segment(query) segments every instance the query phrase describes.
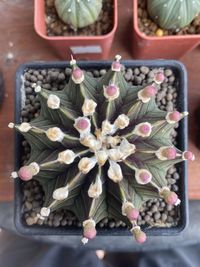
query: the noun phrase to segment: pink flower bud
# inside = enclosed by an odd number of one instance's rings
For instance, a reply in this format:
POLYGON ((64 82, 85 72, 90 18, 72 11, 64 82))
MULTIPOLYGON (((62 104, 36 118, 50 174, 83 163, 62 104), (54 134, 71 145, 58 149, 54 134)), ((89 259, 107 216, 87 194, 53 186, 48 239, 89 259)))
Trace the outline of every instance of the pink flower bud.
POLYGON ((133 209, 128 209, 127 212, 127 216, 130 221, 132 221, 137 220, 139 215, 139 211, 135 208, 131 208, 133 209))
POLYGON ((182 158, 185 160, 192 160, 192 162, 195 158, 194 154, 190 151, 185 151, 184 153, 183 151, 182 158))
POLYGON ((163 156, 168 159, 171 160, 176 158, 176 153, 177 155, 176 150, 176 149, 172 147, 168 147, 170 148, 165 148, 162 152, 163 156))
POLYGON ((177 122, 181 120, 181 113, 178 112, 178 111, 175 111, 167 113, 166 118, 167 122, 169 123, 173 123, 177 122))
POLYGON ((84 79, 84 75, 82 70, 79 68, 77 67, 73 69, 72 72, 72 79, 76 84, 80 84, 84 79))
POLYGON ((152 177, 149 172, 145 171, 142 171, 139 176, 140 178, 143 182, 144 183, 146 184, 147 183, 151 181, 151 177, 152 177))
POLYGON ((156 95, 157 91, 156 87, 153 85, 148 85, 150 86, 146 86, 143 90, 143 96, 149 98, 154 97, 156 95))
POLYGON ((72 74, 75 80, 76 79, 80 79, 82 77, 83 73, 81 69, 79 68, 75 68, 72 72, 72 74))
POLYGON ((176 121, 179 121, 181 118, 181 114, 177 111, 172 111, 174 112, 170 112, 169 115, 170 120, 178 122, 176 121))
POLYGON ((167 147, 160 147, 155 153, 158 158, 158 159, 163 160, 172 160, 176 158, 177 154, 176 149, 173 147, 169 147, 165 146, 167 147))
POLYGON ((81 119, 77 121, 76 126, 78 129, 83 130, 87 129, 89 126, 89 124, 88 120, 85 119, 81 119))
POLYGON ((165 75, 164 75, 163 71, 157 71, 159 72, 155 73, 154 80, 157 84, 161 84, 165 79, 165 75))
POLYGON ((160 194, 164 199, 167 204, 171 205, 175 205, 178 201, 178 197, 176 193, 169 190, 169 189, 166 189, 162 190, 160 194))
POLYGON ((141 244, 145 242, 147 238, 146 234, 141 230, 139 226, 137 226, 133 228, 133 233, 136 241, 141 244))
POLYGON ((173 205, 177 202, 178 198, 177 194, 175 192, 171 192, 166 196, 165 200, 167 204, 173 205))
POLYGON ((18 174, 19 178, 23 180, 24 181, 26 181, 31 180, 34 175, 38 174, 40 169, 39 165, 35 162, 33 162, 28 165, 29 166, 24 166, 19 169, 18 174))
POLYGON ((94 239, 95 238, 97 233, 96 229, 88 229, 84 230, 83 236, 88 239, 94 239))
POLYGON ((119 94, 119 89, 116 85, 112 84, 111 85, 105 86, 104 89, 104 96, 109 100, 113 100, 117 98, 118 98, 119 94))
POLYGON ((146 137, 150 136, 150 135, 152 131, 152 125, 150 123, 146 122, 142 123, 141 123, 135 126, 134 133, 135 134, 139 136, 146 137))
POLYGON ((33 175, 32 172, 32 168, 29 166, 24 166, 20 168, 18 172, 18 175, 20 179, 24 181, 28 181, 32 179, 33 175))
POLYGON ((89 239, 94 239, 96 236, 97 232, 95 227, 96 225, 95 221, 91 219, 89 219, 83 222, 83 234, 84 238, 89 239))
POLYGON ((114 61, 112 64, 112 68, 111 66, 112 71, 117 71, 118 73, 121 69, 121 65, 119 61, 114 61))
POLYGON ((137 169, 135 173, 135 177, 137 182, 140 184, 146 184, 150 182, 152 178, 152 175, 148 170, 144 169, 137 169))
POLYGON ((122 213, 124 216, 128 216, 127 217, 130 221, 134 221, 138 219, 139 213, 138 209, 136 209, 132 203, 128 201, 125 201, 122 206, 122 213))
POLYGON ((146 135, 151 131, 151 127, 147 124, 142 124, 139 128, 139 130, 142 134, 146 135))
POLYGON ((146 234, 142 231, 141 231, 135 235, 135 238, 137 242, 141 244, 145 242, 147 238, 146 234))
POLYGON ((106 92, 108 96, 112 96, 111 97, 117 93, 117 87, 114 85, 108 85, 110 86, 106 87, 106 92))

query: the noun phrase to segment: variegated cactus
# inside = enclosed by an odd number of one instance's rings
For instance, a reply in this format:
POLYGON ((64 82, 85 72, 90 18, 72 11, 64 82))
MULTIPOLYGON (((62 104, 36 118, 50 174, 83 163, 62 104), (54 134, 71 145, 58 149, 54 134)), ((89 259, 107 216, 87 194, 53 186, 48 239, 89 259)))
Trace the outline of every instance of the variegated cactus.
POLYGON ((146 201, 153 198, 164 198, 168 204, 177 205, 181 202, 176 193, 170 191, 167 186, 166 173, 171 166, 184 160, 194 160, 193 154, 189 151, 181 152, 172 145, 170 134, 176 123, 187 115, 187 112, 167 112, 159 110, 155 101, 155 96, 157 92, 157 85, 163 82, 165 78, 163 70, 156 71, 153 83, 146 86, 132 86, 125 81, 121 70, 120 56, 116 56, 110 70, 101 78, 93 78, 78 67, 75 59, 71 60, 72 71, 70 81, 62 91, 51 92, 40 87, 39 85, 35 87, 35 92, 40 96, 41 108, 40 116, 28 123, 24 122, 19 125, 9 124, 9 128, 14 128, 22 134, 31 146, 31 154, 29 162, 17 171, 12 173, 13 178, 19 178, 24 181, 35 179, 39 181, 45 191, 45 201, 37 218, 46 219, 52 211, 62 208, 72 211, 83 224, 83 244, 96 236, 96 223, 107 217, 124 221, 139 243, 143 243, 146 239, 146 235, 137 224, 137 220, 141 206, 146 201))
POLYGON ((147 4, 148 12, 151 17, 161 28, 166 29, 180 29, 188 25, 200 12, 200 0, 151 0, 147 0, 147 4))
POLYGON ((55 7, 57 11, 58 15, 63 22, 72 26, 75 30, 79 28, 83 28, 84 27, 92 24, 97 20, 99 15, 102 8, 102 0, 55 0, 55 7))

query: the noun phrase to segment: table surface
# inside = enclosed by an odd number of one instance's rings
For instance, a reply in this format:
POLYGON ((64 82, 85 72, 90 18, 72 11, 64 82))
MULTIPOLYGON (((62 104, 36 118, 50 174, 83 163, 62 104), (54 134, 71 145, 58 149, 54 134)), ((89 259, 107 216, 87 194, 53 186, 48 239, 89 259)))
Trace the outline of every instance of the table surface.
MULTIPOLYGON (((33 27, 33 1, 19 0, 0 0, 0 15, 1 19, 0 30, 0 68, 4 75, 6 88, 5 95, 5 99, 2 107, 0 111, 0 144, 1 148, 0 157, 0 201, 8 201, 13 199, 13 182, 9 177, 14 165, 13 149, 13 132, 7 126, 10 121, 13 121, 14 113, 14 92, 15 72, 17 67, 22 63, 35 60, 56 60, 58 59, 49 46, 39 37, 35 34, 33 27)), ((189 149, 193 151, 196 157, 195 161, 189 163, 189 195, 190 199, 200 199, 200 155, 199 150, 195 144, 198 134, 198 129, 194 114, 200 103, 200 76, 199 72, 200 66, 200 49, 197 48, 182 58, 182 61, 188 70, 189 80, 189 110, 190 114, 189 135, 189 149)), ((111 53, 109 58, 113 58, 115 54, 121 54, 124 59, 132 59, 131 53, 130 42, 127 41, 132 25, 132 0, 119 0, 119 16, 120 20, 119 25, 111 53)))

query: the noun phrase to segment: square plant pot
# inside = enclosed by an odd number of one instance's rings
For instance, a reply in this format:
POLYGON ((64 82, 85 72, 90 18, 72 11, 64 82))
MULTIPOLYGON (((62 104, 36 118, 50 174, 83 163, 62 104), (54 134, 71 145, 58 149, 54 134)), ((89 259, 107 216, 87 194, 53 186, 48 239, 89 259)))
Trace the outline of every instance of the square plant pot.
POLYGON ((133 21, 132 44, 132 51, 134 59, 155 59, 159 58, 166 59, 179 59, 187 53, 196 47, 200 42, 200 34, 182 35, 172 35, 159 37, 155 36, 148 36, 141 32, 138 25, 138 0, 133 0, 133 21))
MULTIPOLYGON (((70 246, 74 246, 74 241, 78 246, 80 243, 82 229, 74 226, 56 227, 34 225, 28 226, 25 222, 22 215, 23 205, 23 182, 19 179, 15 179, 15 224, 18 231, 25 235, 60 235, 67 236, 68 244, 70 246)), ((148 236, 165 236, 176 235, 183 231, 188 222, 188 208, 187 185, 187 165, 186 160, 176 165, 181 178, 178 183, 179 187, 179 193, 178 193, 181 203, 179 210, 180 216, 178 224, 169 228, 168 226, 160 227, 143 227, 148 236)), ((126 68, 134 68, 144 66, 151 68, 170 68, 173 72, 177 80, 177 108, 179 111, 183 111, 187 110, 187 74, 184 66, 180 62, 171 60, 153 60, 151 61, 122 61, 126 68)), ((101 248, 108 249, 111 247, 115 247, 115 242, 117 242, 118 249, 131 248, 133 241, 129 231, 125 228, 115 228, 111 229, 107 228, 97 228, 98 234, 95 240, 93 240, 87 244, 87 247, 92 248, 101 248)), ((64 69, 70 66, 68 62, 32 62, 20 66, 16 74, 15 116, 15 123, 20 123, 21 119, 21 111, 25 98, 23 78, 24 71, 31 68, 35 70, 55 68, 64 69)), ((179 124, 177 140, 177 148, 183 151, 187 149, 188 132, 187 117, 185 117, 179 124)), ((77 64, 82 68, 89 71, 93 70, 110 69, 111 61, 102 61, 86 62, 82 61, 77 64)), ((22 155, 22 136, 16 132, 15 135, 15 170, 19 169, 22 155)))
POLYGON ((108 33, 104 35, 94 36, 83 36, 79 35, 75 36, 49 36, 46 34, 45 11, 45 0, 35 0, 34 5, 34 27, 37 34, 43 39, 53 48, 60 58, 66 59, 66 55, 69 59, 72 54, 78 59, 107 59, 110 51, 115 33, 117 28, 118 20, 118 11, 117 0, 113 0, 113 26, 112 30, 108 33))

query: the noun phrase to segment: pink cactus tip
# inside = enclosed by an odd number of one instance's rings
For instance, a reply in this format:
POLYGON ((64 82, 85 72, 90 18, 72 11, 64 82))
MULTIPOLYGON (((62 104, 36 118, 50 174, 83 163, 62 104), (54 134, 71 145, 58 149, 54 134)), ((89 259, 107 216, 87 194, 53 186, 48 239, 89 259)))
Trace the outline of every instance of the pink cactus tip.
POLYGON ((170 160, 175 159, 177 154, 176 149, 172 147, 168 147, 168 148, 163 149, 162 153, 164 157, 170 160))
POLYGON ((195 158, 194 154, 190 151, 186 151, 184 152, 183 152, 182 156, 184 160, 192 160, 192 162, 195 158))
POLYGON ((111 97, 115 95, 117 93, 118 89, 115 85, 110 85, 106 87, 106 91, 107 95, 111 97))
POLYGON ((144 170, 145 171, 141 171, 139 174, 139 179, 143 182, 141 183, 146 184, 150 182, 152 178, 152 176, 149 172, 144 170))
POLYGON ((164 198, 166 203, 170 205, 175 205, 177 203, 178 199, 178 197, 176 193, 171 191, 167 191, 169 192, 164 193, 164 198))
POLYGON ((96 229, 91 227, 92 228, 88 228, 84 229, 83 236, 88 239, 94 239, 95 238, 97 233, 96 229))
POLYGON ((112 70, 115 71, 120 71, 121 69, 121 65, 119 61, 114 61, 112 64, 112 70))
POLYGON ((170 112, 169 115, 168 114, 170 120, 176 122, 178 122, 181 118, 181 113, 177 111, 172 111, 174 112, 170 112))
POLYGON ((29 166, 24 166, 20 168, 18 172, 18 175, 20 179, 24 181, 28 181, 32 179, 33 175, 32 172, 32 168, 29 166))
POLYGON ((73 77, 77 80, 81 78, 83 74, 83 72, 80 68, 76 67, 78 68, 75 68, 72 72, 73 77))
POLYGON ((138 219, 139 213, 139 211, 135 208, 129 208, 126 213, 127 217, 130 221, 134 221, 138 219))
POLYGON ((80 68, 76 67, 72 70, 72 81, 73 79, 74 83, 79 84, 83 82, 84 78, 84 74, 82 70, 80 68))
POLYGON ((89 127, 89 123, 88 120, 83 118, 83 119, 78 120, 76 123, 76 127, 81 130, 84 130, 88 128, 89 127))
POLYGON ((143 93, 144 97, 150 98, 155 96, 157 92, 157 90, 155 86, 153 85, 148 85, 150 86, 146 86, 143 90, 143 93))
POLYGON ((146 233, 145 235, 145 231, 144 233, 139 227, 133 230, 134 236, 136 241, 141 244, 145 242, 147 238, 146 233))
POLYGON ((141 134, 145 134, 145 135, 149 133, 150 131, 151 133, 151 126, 149 124, 145 123, 143 124, 139 127, 139 130, 141 134))
POLYGON ((163 82, 164 82, 165 78, 165 76, 163 72, 164 71, 160 71, 156 73, 155 72, 154 81, 158 84, 159 84, 163 82))

